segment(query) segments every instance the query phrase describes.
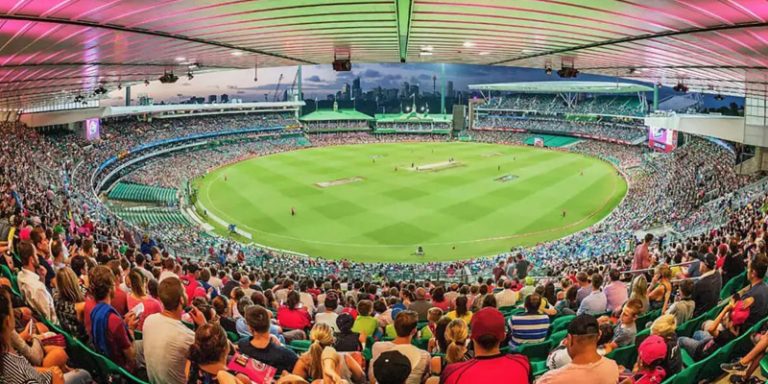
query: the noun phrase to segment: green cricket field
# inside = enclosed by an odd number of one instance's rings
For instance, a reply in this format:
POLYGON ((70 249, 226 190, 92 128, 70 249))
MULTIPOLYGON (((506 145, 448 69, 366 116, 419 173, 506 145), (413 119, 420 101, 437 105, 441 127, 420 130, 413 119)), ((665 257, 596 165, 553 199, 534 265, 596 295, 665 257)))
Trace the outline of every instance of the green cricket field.
MULTIPOLYGON (((627 192, 627 184, 613 166, 602 160, 572 153, 529 147, 474 143, 447 142, 443 143, 413 143, 367 144, 312 148, 253 158, 223 167, 195 180, 198 207, 250 234, 255 243, 327 258, 374 262, 419 262, 456 260, 496 254, 517 246, 527 246, 560 238, 593 225, 611 212, 627 192), (418 246, 423 247, 424 255, 415 254, 418 246)), ((228 234, 225 227, 208 219, 221 235, 228 234)))

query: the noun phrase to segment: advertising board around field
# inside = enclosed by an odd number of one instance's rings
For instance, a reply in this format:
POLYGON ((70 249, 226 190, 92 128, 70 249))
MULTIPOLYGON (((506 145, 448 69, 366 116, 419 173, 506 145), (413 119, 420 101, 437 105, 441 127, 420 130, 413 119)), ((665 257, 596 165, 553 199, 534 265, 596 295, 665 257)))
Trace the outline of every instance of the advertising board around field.
POLYGON ((670 152, 675 149, 677 142, 677 132, 668 128, 658 127, 649 127, 649 147, 657 151, 664 152, 670 152))

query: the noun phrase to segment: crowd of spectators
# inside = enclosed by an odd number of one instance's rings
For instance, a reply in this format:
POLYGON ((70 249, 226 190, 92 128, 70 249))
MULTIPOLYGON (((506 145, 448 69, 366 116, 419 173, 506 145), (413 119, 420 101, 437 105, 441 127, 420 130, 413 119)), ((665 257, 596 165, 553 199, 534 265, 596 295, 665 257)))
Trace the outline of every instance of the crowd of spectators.
POLYGON ((452 123, 448 121, 415 121, 399 122, 377 122, 375 128, 377 130, 394 130, 400 132, 427 132, 435 130, 452 130, 452 123))
POLYGON ((587 136, 595 139, 613 141, 618 140, 631 143, 647 137, 647 130, 641 126, 612 122, 582 121, 557 118, 527 117, 513 117, 502 115, 490 114, 486 115, 479 115, 474 124, 474 129, 492 129, 501 130, 508 129, 523 130, 532 132, 582 136, 587 136))
POLYGON ((302 127, 305 132, 310 132, 343 131, 348 130, 352 131, 357 130, 370 130, 370 123, 364 120, 352 121, 341 120, 341 121, 302 121, 302 127))
POLYGON ((633 96, 596 96, 589 98, 579 98, 569 106, 560 96, 552 95, 519 94, 496 98, 492 98, 478 108, 487 109, 501 109, 521 111, 533 111, 544 114, 560 114, 571 113, 628 116, 642 116, 647 110, 639 99, 633 96))
MULTIPOLYGON (((669 377, 680 370, 668 353, 684 350, 700 360, 768 317, 768 287, 763 283, 768 265, 764 183, 746 186, 750 179, 736 176, 730 152, 703 139, 694 138, 669 155, 635 154, 608 144, 581 146, 578 151, 607 157, 616 152, 619 170, 628 172, 631 193, 607 219, 592 228, 560 240, 490 258, 454 263, 428 263, 416 266, 385 263, 365 264, 275 253, 188 230, 151 229, 142 231, 124 224, 91 195, 89 182, 81 183, 79 173, 117 148, 100 142, 88 149, 42 136, 18 124, 2 125, 4 152, 0 157, 0 205, 3 263, 14 279, 0 279, 4 287, 18 283, 18 296, 8 288, 0 288, 0 322, 3 377, 12 383, 41 382, 81 383, 104 373, 73 368, 56 332, 59 327, 126 370, 154 383, 217 382, 246 383, 278 374, 283 382, 306 379, 330 383, 342 382, 419 383, 437 381, 451 383, 527 383, 533 381, 533 367, 526 354, 506 354, 547 339, 557 317, 577 314, 568 324, 564 345, 552 351, 550 371, 538 378, 538 383, 616 383, 620 377, 669 377), (689 340, 675 335, 675 324, 717 308, 721 287, 744 275, 743 289, 689 340), (650 235, 637 245, 632 232, 661 222, 708 229, 679 239, 657 239, 650 235), (421 277, 413 280, 393 278, 395 272, 443 272, 449 277, 461 270, 474 271, 473 280, 449 282, 421 277), (606 356, 613 350, 635 345, 639 351, 636 367, 622 367, 606 356), (670 315, 652 319, 651 336, 638 341, 639 319, 655 310, 670 315), (255 359, 269 367, 256 372, 245 368, 255 359), (702 219, 686 222, 691 213, 702 219), (642 156, 639 167, 632 156, 642 156), (76 166, 87 157, 88 165, 76 166)), ((403 140, 412 136, 335 133, 308 135, 314 146, 403 140)), ((743 375, 760 356, 760 350, 723 369, 743 375)), ((146 141, 120 139, 121 145, 134 146, 146 141)), ((436 136, 420 136, 414 140, 445 140, 436 136)), ((292 144, 274 150, 291 150, 292 144)))

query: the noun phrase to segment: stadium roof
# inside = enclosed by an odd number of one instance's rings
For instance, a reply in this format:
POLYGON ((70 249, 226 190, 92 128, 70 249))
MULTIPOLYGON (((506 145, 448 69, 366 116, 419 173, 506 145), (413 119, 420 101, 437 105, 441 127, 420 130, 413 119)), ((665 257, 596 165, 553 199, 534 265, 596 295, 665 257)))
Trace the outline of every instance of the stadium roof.
POLYGON ((653 91, 653 87, 635 83, 617 82, 568 81, 548 81, 546 82, 526 82, 506 83, 484 84, 477 84, 469 85, 469 89, 512 92, 529 93, 587 93, 610 94, 622 94, 653 91))
POLYGON ((57 96, 67 100, 79 91, 91 92, 101 84, 110 89, 133 82, 156 79, 167 69, 183 77, 191 64, 199 71, 333 62, 334 55, 351 57, 352 62, 424 62, 486 64, 543 68, 548 62, 557 70, 563 61, 572 61, 581 72, 618 76, 673 85, 682 80, 693 90, 708 90, 730 94, 766 94, 768 77, 768 2, 757 0, 688 1, 676 0, 632 1, 558 0, 261 0, 109 0, 16 0, 0 2, 0 106, 24 106, 57 96))
POLYGON ((336 111, 332 110, 317 110, 307 114, 300 118, 301 121, 346 121, 373 120, 374 118, 368 115, 352 109, 340 109, 336 111))

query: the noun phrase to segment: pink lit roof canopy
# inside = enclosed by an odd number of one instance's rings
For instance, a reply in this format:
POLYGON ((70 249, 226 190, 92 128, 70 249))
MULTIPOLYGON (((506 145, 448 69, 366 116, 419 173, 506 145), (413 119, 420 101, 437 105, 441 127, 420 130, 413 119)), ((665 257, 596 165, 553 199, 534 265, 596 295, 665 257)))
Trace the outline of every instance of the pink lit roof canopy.
POLYGON ((548 63, 557 70, 563 61, 571 62, 583 73, 607 74, 673 85, 682 79, 690 88, 730 94, 766 94, 768 54, 768 3, 764 0, 540 0, 390 0, 370 1, 348 0, 29 0, 0 1, 0 106, 20 107, 55 97, 69 97, 78 92, 91 92, 101 85, 113 90, 117 85, 156 79, 166 70, 174 69, 177 76, 184 76, 191 64, 198 71, 332 62, 335 52, 345 57, 347 51, 353 62, 431 62, 485 64, 544 68, 548 63))

